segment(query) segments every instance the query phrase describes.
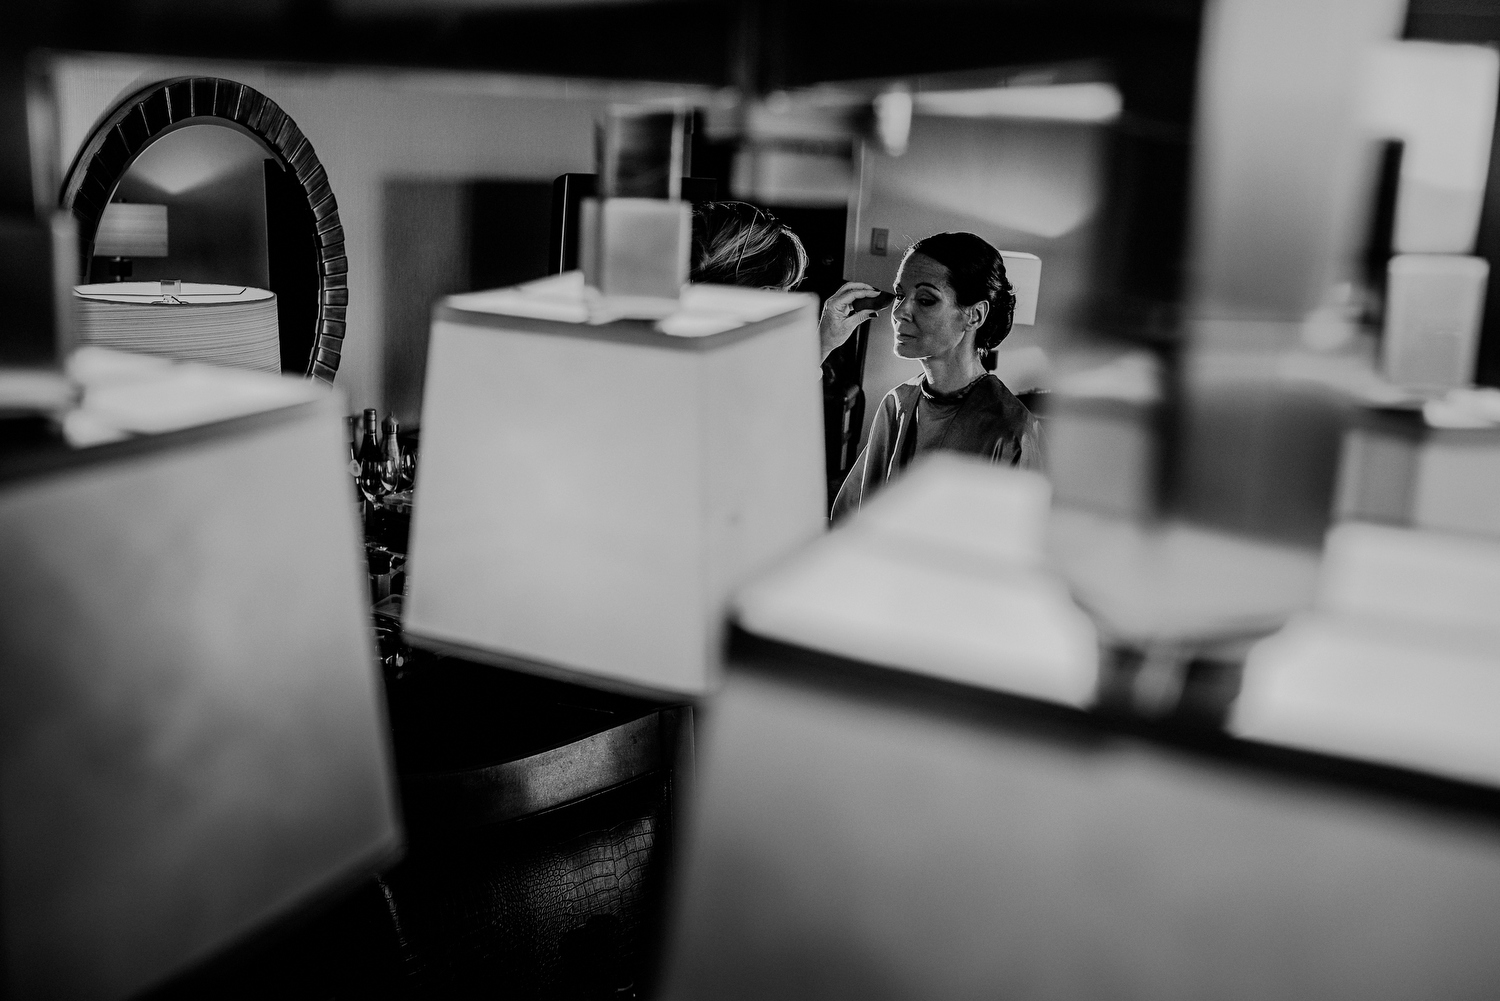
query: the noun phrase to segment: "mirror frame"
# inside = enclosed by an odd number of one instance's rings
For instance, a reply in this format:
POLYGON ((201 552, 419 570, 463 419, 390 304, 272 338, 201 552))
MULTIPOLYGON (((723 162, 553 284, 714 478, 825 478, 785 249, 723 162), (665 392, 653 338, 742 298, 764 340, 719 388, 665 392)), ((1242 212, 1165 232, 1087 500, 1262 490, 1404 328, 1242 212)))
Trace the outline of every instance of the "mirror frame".
POLYGON ((168 133, 199 123, 232 127, 250 137, 295 178, 303 190, 314 219, 319 281, 318 310, 310 355, 303 375, 331 386, 339 366, 346 327, 348 264, 337 204, 324 169, 309 142, 295 123, 274 101, 247 85, 216 77, 178 77, 151 83, 120 100, 100 119, 70 165, 61 190, 60 203, 76 220, 81 275, 86 279, 100 219, 117 186, 137 157, 152 143, 168 133))

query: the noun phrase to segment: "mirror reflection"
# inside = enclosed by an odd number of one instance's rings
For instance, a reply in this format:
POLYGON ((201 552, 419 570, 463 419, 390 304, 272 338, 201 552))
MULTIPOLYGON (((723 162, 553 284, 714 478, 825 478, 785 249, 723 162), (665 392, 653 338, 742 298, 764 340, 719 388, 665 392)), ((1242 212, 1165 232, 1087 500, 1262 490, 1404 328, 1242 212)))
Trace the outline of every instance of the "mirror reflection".
MULTIPOLYGON (((278 169, 258 143, 230 127, 198 124, 162 136, 143 151, 120 180, 112 203, 165 206, 167 254, 135 257, 129 271, 110 268, 107 257, 125 256, 96 253, 90 270, 93 280, 103 280, 111 269, 122 278, 143 281, 177 280, 268 288, 269 281, 267 226, 268 206, 266 170, 278 169)), ((103 225, 107 225, 113 210, 106 210, 103 225)))

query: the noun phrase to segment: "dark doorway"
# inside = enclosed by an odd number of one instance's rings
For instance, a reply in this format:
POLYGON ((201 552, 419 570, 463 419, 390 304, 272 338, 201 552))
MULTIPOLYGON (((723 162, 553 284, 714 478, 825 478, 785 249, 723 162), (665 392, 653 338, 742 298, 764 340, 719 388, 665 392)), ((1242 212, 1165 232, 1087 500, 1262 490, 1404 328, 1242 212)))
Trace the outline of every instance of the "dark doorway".
POLYGON ((276 294, 282 373, 301 375, 309 371, 317 326, 319 283, 319 261, 316 222, 305 191, 295 176, 269 157, 264 162, 264 184, 266 208, 267 268, 269 290, 276 294))

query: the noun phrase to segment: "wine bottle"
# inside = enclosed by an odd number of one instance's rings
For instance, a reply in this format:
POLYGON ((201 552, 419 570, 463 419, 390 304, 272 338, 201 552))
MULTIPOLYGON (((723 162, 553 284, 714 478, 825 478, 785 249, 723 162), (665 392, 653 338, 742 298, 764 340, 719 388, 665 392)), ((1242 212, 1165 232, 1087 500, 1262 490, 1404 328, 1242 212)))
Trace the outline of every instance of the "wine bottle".
POLYGON ((382 484, 382 470, 383 458, 378 439, 379 429, 378 412, 372 407, 363 412, 363 434, 356 455, 359 466, 357 481, 367 528, 371 517, 385 491, 382 484))
POLYGON ((348 435, 348 464, 351 477, 357 483, 359 469, 358 452, 361 435, 360 426, 362 418, 358 415, 349 415, 346 419, 346 431, 348 435))
POLYGON ((399 424, 394 415, 389 415, 383 423, 382 466, 382 483, 385 493, 395 493, 402 489, 402 459, 398 436, 399 424))

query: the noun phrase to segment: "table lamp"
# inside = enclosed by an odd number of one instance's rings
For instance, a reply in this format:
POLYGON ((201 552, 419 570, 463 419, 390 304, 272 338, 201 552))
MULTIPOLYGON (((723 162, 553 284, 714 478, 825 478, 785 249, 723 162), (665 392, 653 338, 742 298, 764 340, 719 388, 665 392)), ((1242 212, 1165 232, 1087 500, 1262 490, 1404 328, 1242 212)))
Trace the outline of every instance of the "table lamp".
POLYGON ((94 256, 109 258, 108 273, 111 281, 124 281, 132 276, 132 259, 140 257, 168 257, 168 213, 166 205, 113 202, 106 209, 101 217, 95 240, 94 256))
POLYGON ((478 659, 599 685, 671 695, 700 694, 715 684, 724 606, 731 588, 823 531, 826 505, 822 451, 816 301, 812 296, 703 285, 687 287, 677 313, 660 321, 592 321, 582 274, 573 272, 518 288, 449 297, 434 310, 422 416, 422 458, 415 489, 405 626, 412 642, 478 659))
POLYGON ((0 549, 7 557, 0 583, 0 722, 0 996, 121 1000, 154 991, 211 959, 299 918, 392 861, 401 839, 381 686, 370 629, 368 593, 346 472, 342 397, 302 380, 85 348, 70 358, 68 373, 83 389, 83 404, 64 421, 75 448, 56 447, 0 455, 0 549))

